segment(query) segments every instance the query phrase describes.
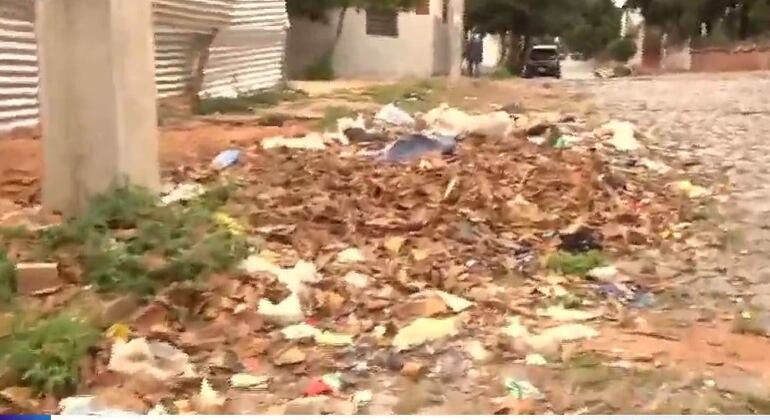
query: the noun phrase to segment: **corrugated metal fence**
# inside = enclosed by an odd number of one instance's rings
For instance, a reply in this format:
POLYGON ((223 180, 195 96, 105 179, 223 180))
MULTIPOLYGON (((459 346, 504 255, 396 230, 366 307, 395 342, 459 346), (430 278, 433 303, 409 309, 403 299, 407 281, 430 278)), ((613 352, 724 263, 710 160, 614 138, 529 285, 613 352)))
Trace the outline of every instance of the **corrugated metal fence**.
MULTIPOLYGON (((288 19, 284 0, 153 0, 156 59, 156 83, 161 97, 183 94, 193 73, 196 59, 195 43, 200 35, 217 33, 211 48, 208 64, 205 70, 203 93, 214 96, 234 96, 238 92, 275 86, 282 79, 282 65, 288 19)), ((15 128, 34 126, 38 120, 38 74, 34 22, 34 0, 0 0, 0 132, 15 128)))

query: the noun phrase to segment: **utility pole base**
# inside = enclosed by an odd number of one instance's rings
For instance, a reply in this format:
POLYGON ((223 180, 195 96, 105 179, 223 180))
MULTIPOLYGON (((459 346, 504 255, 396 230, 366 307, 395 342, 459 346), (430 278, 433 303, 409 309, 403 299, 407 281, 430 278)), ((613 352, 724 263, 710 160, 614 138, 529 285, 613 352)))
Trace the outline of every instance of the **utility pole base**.
POLYGON ((151 0, 36 0, 36 26, 40 75, 40 110, 44 155, 43 204, 47 210, 74 215, 84 210, 90 198, 117 185, 134 184, 157 190, 159 186, 157 115, 151 0))

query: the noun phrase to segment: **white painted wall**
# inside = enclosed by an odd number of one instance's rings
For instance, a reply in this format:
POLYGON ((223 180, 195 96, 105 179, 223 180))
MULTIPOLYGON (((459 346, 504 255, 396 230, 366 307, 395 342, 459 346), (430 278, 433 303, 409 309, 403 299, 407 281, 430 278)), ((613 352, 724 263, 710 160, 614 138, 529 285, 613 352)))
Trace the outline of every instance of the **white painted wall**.
POLYGON ((493 69, 496 67, 500 60, 502 52, 502 46, 500 37, 496 35, 485 35, 483 42, 483 47, 484 49, 482 61, 482 66, 489 69, 493 69))
MULTIPOLYGON (((428 77, 440 74, 447 74, 449 69, 448 40, 448 26, 442 22, 441 11, 441 0, 432 0, 429 15, 419 15, 413 12, 400 13, 398 19, 399 37, 370 36, 366 34, 366 11, 348 10, 343 26, 343 32, 335 49, 333 61, 336 76, 342 78, 364 78, 395 79, 407 77, 428 77)), ((287 55, 287 65, 290 77, 297 79, 302 78, 307 68, 317 62, 332 46, 336 32, 339 11, 334 11, 329 14, 328 24, 312 22, 302 19, 293 19, 289 33, 287 55)))

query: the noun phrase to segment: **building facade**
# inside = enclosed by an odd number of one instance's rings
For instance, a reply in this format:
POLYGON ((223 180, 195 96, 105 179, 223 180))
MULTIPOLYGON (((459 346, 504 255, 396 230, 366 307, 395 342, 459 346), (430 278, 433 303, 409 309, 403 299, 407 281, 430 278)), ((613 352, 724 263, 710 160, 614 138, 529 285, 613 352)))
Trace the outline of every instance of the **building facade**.
MULTIPOLYGON (((203 71, 202 94, 213 96, 233 96, 242 91, 273 87, 283 79, 283 63, 288 19, 284 0, 152 0, 154 16, 156 82, 160 97, 168 97, 185 94, 198 68, 201 43, 212 39, 203 71)), ((35 0, 0 0, 0 132, 22 127, 35 126, 38 122, 38 82, 37 49, 35 33, 35 0)))
POLYGON ((306 19, 292 19, 287 48, 287 68, 289 76, 296 79, 304 79, 308 70, 332 50, 332 66, 336 77, 345 78, 364 78, 395 79, 407 77, 426 77, 448 74, 450 69, 450 31, 453 26, 448 23, 449 0, 426 0, 417 10, 405 12, 387 12, 376 10, 364 10, 350 9, 345 11, 341 30, 338 26, 340 22, 340 10, 334 10, 329 13, 325 22, 313 22, 306 19))

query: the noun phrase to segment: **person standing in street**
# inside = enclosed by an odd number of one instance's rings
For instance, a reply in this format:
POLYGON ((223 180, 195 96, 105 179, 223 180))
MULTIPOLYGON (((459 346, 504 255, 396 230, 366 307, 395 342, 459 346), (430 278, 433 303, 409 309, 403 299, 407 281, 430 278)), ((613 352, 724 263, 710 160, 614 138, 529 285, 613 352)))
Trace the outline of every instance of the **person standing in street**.
POLYGON ((467 55, 469 75, 472 77, 480 77, 480 67, 483 57, 483 38, 481 34, 475 31, 471 36, 467 48, 467 55))

